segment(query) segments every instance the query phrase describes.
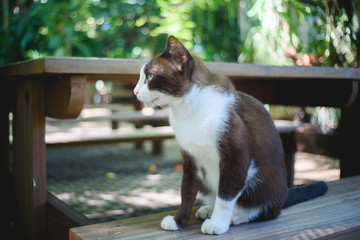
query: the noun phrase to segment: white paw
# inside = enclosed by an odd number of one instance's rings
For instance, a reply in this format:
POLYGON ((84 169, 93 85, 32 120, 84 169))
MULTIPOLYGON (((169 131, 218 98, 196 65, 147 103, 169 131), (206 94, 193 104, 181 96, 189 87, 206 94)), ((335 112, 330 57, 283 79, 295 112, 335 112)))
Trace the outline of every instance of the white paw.
POLYGON ((176 231, 174 230, 179 230, 182 228, 179 228, 174 218, 174 216, 168 215, 169 216, 164 217, 161 223, 161 228, 165 230, 169 230, 176 231))
POLYGON ((202 225, 201 228, 202 233, 209 234, 222 234, 226 232, 229 228, 229 224, 225 224, 214 221, 210 219, 206 219, 202 225))
POLYGON ((213 208, 212 208, 208 205, 204 206, 203 206, 198 209, 196 213, 196 218, 199 219, 203 219, 210 218, 212 214, 213 210, 213 208))

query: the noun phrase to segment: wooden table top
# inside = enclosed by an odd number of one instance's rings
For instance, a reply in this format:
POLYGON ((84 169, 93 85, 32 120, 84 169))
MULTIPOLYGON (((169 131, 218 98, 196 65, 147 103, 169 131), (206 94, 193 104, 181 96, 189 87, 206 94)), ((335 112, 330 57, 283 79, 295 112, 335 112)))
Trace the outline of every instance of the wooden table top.
MULTIPOLYGON (((59 57, 46 57, 38 59, 32 60, 0 66, 0 75, 17 76, 44 74, 76 74, 99 75, 134 75, 138 76, 141 66, 148 61, 144 60, 124 59, 102 58, 59 57)), ((284 67, 280 66, 258 65, 252 64, 230 63, 210 62, 205 62, 206 66, 213 71, 217 72, 232 78, 246 78, 267 79, 271 78, 282 79, 305 79, 309 80, 314 79, 337 79, 360 80, 360 68, 353 69, 326 67, 310 67, 288 66, 284 67)))

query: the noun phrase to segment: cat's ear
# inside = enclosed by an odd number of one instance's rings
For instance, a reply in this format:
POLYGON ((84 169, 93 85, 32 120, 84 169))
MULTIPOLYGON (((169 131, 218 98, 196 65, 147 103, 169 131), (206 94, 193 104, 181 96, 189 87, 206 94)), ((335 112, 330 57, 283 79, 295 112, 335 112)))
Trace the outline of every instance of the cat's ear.
POLYGON ((194 65, 194 61, 191 55, 188 51, 178 39, 173 36, 169 36, 167 41, 166 48, 164 54, 170 60, 176 63, 179 71, 183 73, 188 73, 191 75, 194 65))
POLYGON ((166 48, 166 52, 171 55, 183 55, 187 50, 179 40, 173 36, 169 36, 167 40, 166 48))

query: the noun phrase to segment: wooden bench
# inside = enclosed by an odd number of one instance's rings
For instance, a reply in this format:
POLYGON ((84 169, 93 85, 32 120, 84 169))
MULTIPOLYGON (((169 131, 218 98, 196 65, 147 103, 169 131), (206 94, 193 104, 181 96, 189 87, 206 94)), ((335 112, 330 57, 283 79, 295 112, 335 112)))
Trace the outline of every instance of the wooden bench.
POLYGON ((113 113, 110 115, 88 117, 79 117, 75 119, 59 119, 47 118, 47 123, 54 125, 64 123, 96 122, 105 121, 110 122, 114 131, 110 132, 93 135, 89 134, 73 135, 66 135, 59 139, 56 137, 57 133, 47 133, 46 140, 47 147, 71 146, 76 145, 101 144, 105 144, 123 142, 135 142, 137 149, 142 148, 143 142, 146 141, 152 141, 153 145, 153 154, 161 154, 163 151, 163 140, 174 137, 172 131, 165 128, 158 128, 160 126, 168 126, 169 124, 167 111, 163 110, 159 110, 149 114, 145 114, 141 111, 119 112, 115 112, 112 109, 113 113), (136 130, 123 132, 117 131, 119 122, 130 122, 134 124, 137 129, 136 130), (156 128, 143 130, 142 127, 146 125, 150 125, 156 127, 156 128))
MULTIPOLYGON (((72 146, 77 145, 100 144, 104 144, 122 142, 135 142, 138 149, 141 148, 144 141, 153 141, 153 154, 161 154, 163 151, 163 140, 175 137, 174 136, 172 131, 165 128, 158 128, 156 127, 169 125, 168 117, 169 117, 167 110, 158 110, 151 114, 145 114, 141 111, 121 112, 114 112, 110 115, 103 116, 83 117, 79 117, 75 119, 61 119, 47 118, 47 123, 54 125, 62 123, 72 123, 89 122, 108 121, 112 123, 112 129, 117 129, 118 125, 118 122, 133 122, 138 130, 122 133, 118 131, 114 131, 102 134, 98 134, 94 135, 85 133, 80 135, 70 134, 63 134, 60 139, 58 133, 47 133, 45 140, 48 148, 49 147, 72 146), (145 125, 151 125, 157 128, 143 130, 141 128, 145 125)), ((275 124, 280 134, 283 141, 286 154, 293 155, 296 149, 294 138, 296 129, 300 126, 288 121, 276 120, 275 124)))
MULTIPOLYGON (((84 105, 86 92, 86 83, 99 80, 110 81, 126 85, 135 85, 138 79, 142 61, 125 59, 83 58, 68 58, 47 57, 43 58, 0 66, 0 76, 6 90, 1 94, 0 125, 2 134, 1 141, 1 180, 3 184, 4 200, 6 204, 2 204, 2 212, 7 213, 10 205, 12 215, 7 214, 3 217, 6 227, 4 235, 15 228, 21 239, 27 239, 62 238, 57 231, 49 231, 49 226, 53 218, 47 216, 46 205, 48 201, 46 191, 46 170, 45 117, 51 117, 60 119, 77 118, 84 105), (9 112, 13 113, 13 145, 10 149, 9 132, 9 112)), ((295 106, 325 106, 340 107, 342 115, 340 126, 340 144, 339 148, 341 177, 346 177, 360 174, 360 168, 354 167, 354 157, 359 156, 359 141, 354 141, 360 134, 360 117, 359 113, 360 105, 360 97, 358 93, 360 78, 360 69, 352 69, 321 67, 285 67, 230 63, 204 63, 212 71, 226 75, 231 79, 237 89, 252 95, 264 103, 295 106)), ((55 223, 59 229, 67 229, 65 221, 55 223)))
POLYGON ((118 112, 114 112, 110 115, 103 116, 81 117, 81 116, 77 118, 73 119, 60 119, 48 118, 46 122, 53 123, 59 123, 66 122, 70 123, 85 122, 108 121, 111 122, 115 121, 116 122, 126 121, 135 123, 139 122, 142 124, 149 124, 157 126, 164 125, 168 125, 168 115, 167 111, 163 110, 158 110, 150 114, 145 114, 140 111, 118 112))
POLYGON ((59 133, 49 134, 46 135, 46 143, 47 147, 56 147, 73 146, 95 144, 109 144, 114 143, 129 142, 142 143, 145 141, 153 141, 153 154, 161 154, 163 151, 163 140, 174 138, 174 133, 170 127, 155 127, 157 128, 145 129, 136 129, 128 131, 118 131, 114 130, 110 132, 106 133, 88 134, 77 135, 64 133, 64 134, 59 133))
MULTIPOLYGON (((356 176, 328 183, 329 189, 327 194, 312 200, 284 209, 279 217, 273 220, 240 225, 238 226, 232 226, 226 234, 218 236, 212 236, 211 239, 359 239, 360 235, 360 176, 356 176)), ((206 239, 210 236, 203 235, 200 231, 201 221, 195 219, 194 214, 196 209, 194 209, 191 221, 187 227, 181 231, 165 231, 160 228, 160 223, 163 217, 170 214, 174 215, 174 212, 168 212, 138 217, 104 223, 85 226, 70 229, 70 240, 102 239, 154 239, 158 240, 163 239, 206 239)))
MULTIPOLYGON (((172 128, 164 126, 166 127, 156 127, 148 129, 144 129, 138 128, 134 130, 122 132, 115 130, 103 133, 83 133, 79 134, 57 133, 47 133, 45 138, 47 147, 58 147, 84 145, 95 144, 105 144, 127 142, 134 142, 141 145, 144 141, 153 141, 153 154, 161 154, 163 151, 163 140, 170 139, 175 137, 172 128)), ((169 125, 167 111, 155 111, 155 113, 151 115, 145 115, 138 111, 133 112, 121 113, 114 113, 108 116, 83 117, 79 117, 75 119, 60 120, 51 118, 46 121, 53 124, 64 122, 69 122, 73 123, 82 122, 105 121, 122 121, 137 122, 138 126, 142 126, 146 124, 151 124, 156 126, 161 125, 169 125)), ((293 186, 295 157, 294 155, 296 151, 296 143, 295 136, 296 130, 300 125, 290 121, 279 120, 275 120, 275 125, 279 133, 282 140, 285 154, 285 164, 287 172, 287 181, 289 187, 293 186)))

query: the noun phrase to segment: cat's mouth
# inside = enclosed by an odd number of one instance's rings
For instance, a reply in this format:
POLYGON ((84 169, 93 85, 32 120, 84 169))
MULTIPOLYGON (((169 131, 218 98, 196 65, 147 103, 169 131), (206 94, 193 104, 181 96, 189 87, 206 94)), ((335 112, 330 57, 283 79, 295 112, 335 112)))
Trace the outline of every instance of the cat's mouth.
POLYGON ((157 97, 154 98, 146 101, 143 101, 143 103, 148 107, 159 106, 162 104, 159 104, 159 98, 157 97))

